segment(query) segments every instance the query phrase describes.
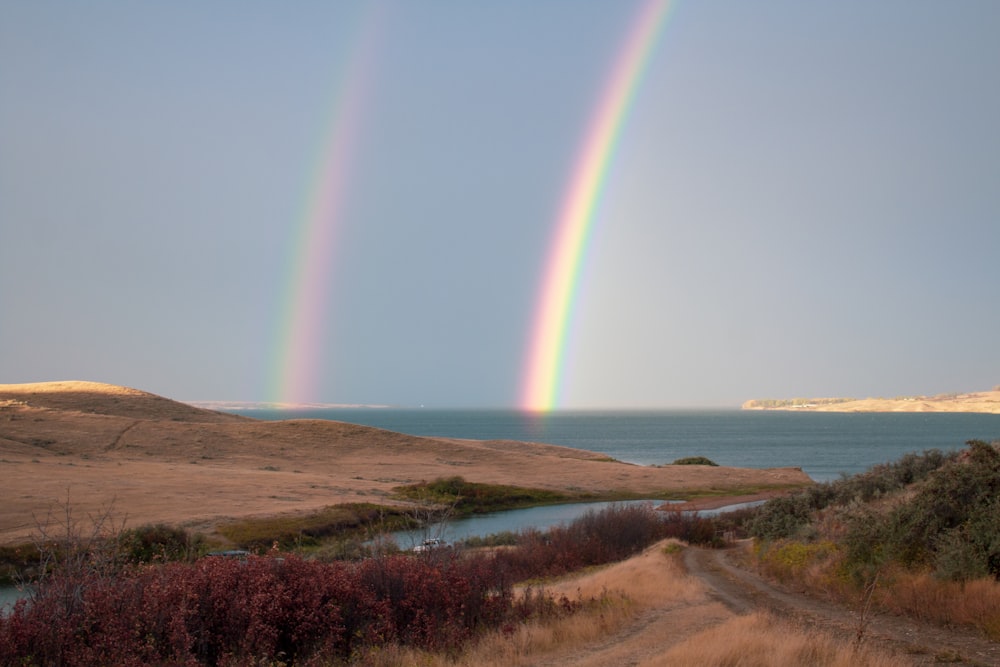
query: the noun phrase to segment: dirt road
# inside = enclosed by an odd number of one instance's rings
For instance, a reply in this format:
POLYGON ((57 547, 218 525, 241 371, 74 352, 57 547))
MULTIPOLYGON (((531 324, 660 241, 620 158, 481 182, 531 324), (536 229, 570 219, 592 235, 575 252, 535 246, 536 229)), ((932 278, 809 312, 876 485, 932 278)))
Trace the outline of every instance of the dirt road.
MULTIPOLYGON (((666 573, 663 561, 655 561, 655 553, 644 553, 645 568, 609 575, 608 590, 614 589, 626 579, 643 582, 630 595, 645 587, 650 590, 684 585, 683 592, 666 594, 660 604, 645 605, 645 610, 619 630, 596 640, 571 644, 571 648, 517 662, 532 667, 602 667, 608 665, 669 665, 664 656, 670 649, 703 632, 723 625, 738 617, 762 611, 805 630, 817 630, 834 636, 849 644, 857 639, 859 628, 863 627, 862 640, 866 646, 891 652, 901 659, 914 665, 950 664, 974 666, 1000 665, 1000 643, 990 642, 968 632, 943 629, 884 614, 869 614, 864 623, 855 610, 767 582, 755 573, 737 564, 739 549, 715 550, 687 546, 682 555, 682 564, 666 573)), ((592 590, 602 582, 599 572, 588 585, 592 590)), ((564 593, 568 593, 576 580, 570 580, 564 593)))
POLYGON ((861 629, 863 641, 888 648, 911 657, 915 665, 947 663, 965 665, 1000 665, 1000 643, 990 642, 969 632, 941 628, 894 616, 874 613, 863 619, 858 608, 854 610, 766 582, 755 573, 733 564, 734 549, 713 550, 692 547, 685 550, 684 561, 687 571, 710 587, 710 595, 738 614, 764 609, 783 619, 791 620, 805 627, 821 629, 854 642, 861 629))

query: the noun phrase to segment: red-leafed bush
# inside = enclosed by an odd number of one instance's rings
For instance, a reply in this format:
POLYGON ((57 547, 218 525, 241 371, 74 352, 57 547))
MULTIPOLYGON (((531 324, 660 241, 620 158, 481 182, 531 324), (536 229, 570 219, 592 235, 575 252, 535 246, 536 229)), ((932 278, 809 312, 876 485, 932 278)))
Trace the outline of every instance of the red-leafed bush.
POLYGON ((513 582, 552 575, 627 557, 678 528, 649 506, 621 506, 590 514, 571 524, 545 533, 524 533, 521 546, 493 554, 452 552, 387 556, 353 563, 305 561, 297 557, 204 558, 195 562, 125 567, 110 576, 107 570, 80 567, 48 573, 31 595, 0 620, 0 665, 128 665, 161 664, 208 665, 256 664, 265 661, 292 663, 345 660, 388 642, 434 650, 453 650, 483 629, 503 627, 527 618, 573 613, 578 604, 537 593, 513 596, 513 582))

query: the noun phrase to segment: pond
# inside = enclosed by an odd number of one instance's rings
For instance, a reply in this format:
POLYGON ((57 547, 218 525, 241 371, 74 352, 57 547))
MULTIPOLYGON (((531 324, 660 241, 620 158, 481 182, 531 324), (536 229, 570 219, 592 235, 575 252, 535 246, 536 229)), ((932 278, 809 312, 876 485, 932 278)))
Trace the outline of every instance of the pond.
MULTIPOLYGON (((408 550, 430 538, 442 539, 449 544, 475 537, 482 537, 500 533, 536 529, 543 531, 561 524, 567 524, 591 511, 599 511, 613 505, 635 505, 650 504, 655 508, 667 503, 661 500, 635 500, 637 501, 590 502, 542 506, 511 510, 473 516, 431 525, 421 529, 393 532, 388 535, 400 549, 408 550)), ((759 503, 743 503, 711 510, 703 510, 698 513, 704 516, 709 516, 759 503)))
MULTIPOLYGON (((400 549, 409 550, 430 538, 441 539, 450 544, 474 537, 484 537, 500 533, 511 532, 515 533, 530 529, 544 531, 555 526, 569 523, 590 511, 600 511, 611 506, 651 504, 655 508, 671 501, 653 500, 635 500, 631 501, 591 502, 540 506, 483 514, 432 525, 418 530, 392 532, 388 535, 400 549)), ((27 595, 26 590, 14 586, 0 586, 0 615, 7 614, 17 600, 27 595)), ((698 511, 703 516, 709 516, 759 504, 763 501, 730 505, 716 509, 698 511)))
POLYGON ((0 616, 4 616, 8 614, 17 600, 27 596, 27 591, 23 588, 11 585, 0 585, 0 616))

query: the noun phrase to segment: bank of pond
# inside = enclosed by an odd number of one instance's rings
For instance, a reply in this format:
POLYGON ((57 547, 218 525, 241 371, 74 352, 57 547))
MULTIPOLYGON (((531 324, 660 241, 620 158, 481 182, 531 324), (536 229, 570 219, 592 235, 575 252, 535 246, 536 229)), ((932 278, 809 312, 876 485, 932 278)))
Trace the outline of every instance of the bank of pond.
POLYGON ((386 552, 353 561, 312 559, 284 552, 124 566, 113 570, 99 558, 68 559, 69 567, 41 577, 27 603, 17 603, 0 621, 0 664, 230 664, 339 662, 360 659, 389 645, 449 653, 482 633, 516 625, 526 619, 562 618, 589 603, 558 598, 541 591, 530 595, 515 594, 516 583, 557 576, 630 557, 656 542, 670 537, 695 543, 715 533, 708 519, 654 510, 651 504, 615 504, 545 531, 524 531, 516 549, 431 550, 425 554, 386 552))
MULTIPOLYGON (((475 545, 492 542, 501 542, 507 535, 512 541, 519 533, 530 530, 545 531, 557 526, 564 525, 590 513, 598 512, 617 506, 648 506, 654 508, 662 508, 683 501, 667 501, 648 499, 639 500, 572 503, 548 505, 480 514, 446 521, 434 522, 416 529, 393 531, 385 536, 402 550, 411 550, 429 539, 439 540, 447 544, 468 543, 475 545)), ((765 501, 727 505, 719 508, 686 512, 708 517, 757 505, 765 501)))
MULTIPOLYGON (((657 509, 673 503, 660 500, 643 499, 639 500, 587 502, 547 505, 471 515, 464 517, 432 522, 418 528, 386 532, 364 543, 366 553, 379 549, 394 551, 421 551, 425 542, 432 541, 435 546, 473 546, 514 544, 523 533, 531 531, 544 532, 560 526, 565 526, 588 515, 621 508, 657 509)), ((0 614, 8 611, 16 601, 27 596, 29 589, 8 583, 0 586, 0 614)), ((712 516, 757 505, 764 501, 729 505, 715 509, 685 512, 689 515, 712 516)), ((162 539, 165 529, 161 526, 156 530, 150 529, 162 539)), ((150 549, 150 560, 156 560, 155 549, 150 549)), ((249 554, 244 550, 232 550, 233 554, 249 554)), ((230 552, 216 550, 215 554, 226 554, 230 552)))

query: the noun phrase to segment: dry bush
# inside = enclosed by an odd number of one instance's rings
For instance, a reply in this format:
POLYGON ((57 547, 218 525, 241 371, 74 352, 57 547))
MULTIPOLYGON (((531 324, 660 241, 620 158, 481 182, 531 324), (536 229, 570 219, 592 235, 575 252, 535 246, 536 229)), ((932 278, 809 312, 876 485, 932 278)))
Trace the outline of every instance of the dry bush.
POLYGON ((825 633, 804 631, 780 622, 767 614, 755 613, 737 617, 688 639, 655 658, 641 663, 642 667, 698 667, 702 666, 721 667, 774 667, 790 665, 809 665, 813 667, 901 667, 910 663, 887 653, 863 646, 855 650, 848 642, 840 641, 825 633))
MULTIPOLYGON (((599 598, 572 602, 574 612, 563 614, 549 614, 520 623, 510 623, 497 630, 485 633, 465 647, 460 653, 423 650, 394 644, 374 647, 360 655, 355 662, 370 667, 513 667, 524 664, 525 660, 564 648, 578 646, 612 634, 634 618, 636 606, 621 594, 605 592, 599 598)), ((531 595, 539 595, 535 588, 531 595)))
POLYGON ((826 541, 807 543, 791 540, 776 540, 772 542, 757 542, 754 547, 754 555, 758 566, 762 573, 779 581, 787 583, 794 582, 812 589, 845 594, 850 598, 853 591, 842 572, 843 553, 841 548, 834 542, 826 541))

